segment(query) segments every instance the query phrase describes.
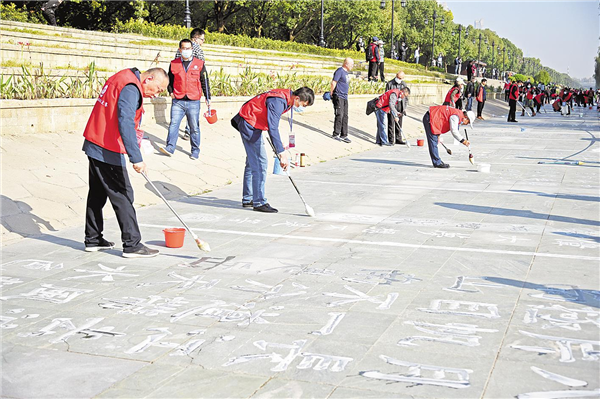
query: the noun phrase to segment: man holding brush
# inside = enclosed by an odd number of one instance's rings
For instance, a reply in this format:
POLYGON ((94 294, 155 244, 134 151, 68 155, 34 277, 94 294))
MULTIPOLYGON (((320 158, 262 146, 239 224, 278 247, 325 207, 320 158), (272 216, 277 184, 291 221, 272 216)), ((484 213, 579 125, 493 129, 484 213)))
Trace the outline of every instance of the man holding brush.
POLYGON ((473 111, 464 111, 445 105, 435 106, 430 107, 428 112, 423 116, 423 123, 427 138, 429 151, 432 162, 434 168, 449 168, 450 165, 443 162, 439 156, 438 147, 439 135, 450 132, 462 145, 469 146, 469 141, 461 136, 459 129, 460 124, 468 124, 473 127, 472 123, 475 119, 475 115, 473 111))
POLYGON ((89 188, 86 211, 85 242, 85 251, 90 252, 112 249, 116 244, 103 238, 103 215, 102 210, 108 199, 113 207, 120 227, 123 246, 123 257, 131 258, 150 257, 156 256, 159 251, 147 247, 141 243, 141 236, 133 203, 133 189, 129 180, 124 156, 126 153, 136 172, 145 173, 147 168, 140 151, 140 145, 143 134, 138 128, 143 114, 143 98, 155 97, 167 88, 169 81, 167 73, 161 68, 154 68, 142 73, 135 68, 123 70, 109 78, 103 88, 95 104, 84 132, 85 139, 83 149, 89 160, 89 188))
MULTIPOLYGON (((282 115, 293 108, 298 111, 314 103, 314 91, 306 86, 294 91, 287 89, 274 89, 256 96, 245 103, 241 108, 239 112, 231 121, 232 126, 239 131, 247 154, 244 173, 243 186, 242 206, 251 208, 255 211, 269 213, 278 213, 277 209, 271 207, 266 198, 265 189, 268 162, 267 153, 263 145, 262 132, 267 130, 274 149, 278 156, 281 167, 286 170, 289 165, 289 161, 279 133, 279 123, 282 115)), ((290 129, 293 122, 293 109, 290 118, 290 129)))

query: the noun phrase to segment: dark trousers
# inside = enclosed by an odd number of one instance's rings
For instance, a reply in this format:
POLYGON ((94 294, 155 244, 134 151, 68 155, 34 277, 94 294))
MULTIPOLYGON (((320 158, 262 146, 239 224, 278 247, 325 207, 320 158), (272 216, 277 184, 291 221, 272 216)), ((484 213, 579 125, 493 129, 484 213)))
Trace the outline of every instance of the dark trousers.
POLYGON ((369 62, 368 76, 368 80, 370 81, 373 80, 377 81, 377 77, 378 63, 376 62, 369 62))
POLYGON ((482 111, 484 107, 485 101, 481 101, 483 102, 478 102, 477 109, 477 116, 480 117, 482 116, 482 111))
POLYGON ((507 121, 515 121, 516 119, 516 109, 517 101, 512 99, 509 99, 509 111, 507 121))
POLYGON ((115 212, 120 229, 124 252, 133 252, 141 248, 141 235, 138 225, 135 210, 133 206, 134 196, 132 187, 125 167, 108 164, 89 157, 89 190, 87 200, 85 235, 85 245, 97 245, 102 238, 103 224, 103 215, 102 210, 108 198, 115 212))
POLYGON ((434 166, 441 165, 443 162, 439 156, 438 145, 439 135, 432 134, 430 122, 430 114, 428 110, 423 118, 423 124, 426 134, 428 146, 430 157, 434 166))
POLYGON ((46 8, 43 12, 44 15, 50 24, 54 26, 57 26, 57 24, 55 16, 55 7, 50 7, 52 8, 46 8))
POLYGON ((335 117, 334 122, 334 130, 333 135, 334 137, 339 136, 343 138, 348 136, 348 99, 340 99, 335 93, 332 97, 332 101, 334 108, 335 117))
POLYGON ((382 61, 380 64, 379 62, 378 70, 379 68, 380 81, 383 82, 385 81, 384 70, 384 64, 382 61))
POLYGON ((387 115, 388 123, 388 140, 390 144, 399 144, 403 142, 401 134, 402 124, 403 119, 403 115, 400 111, 398 114, 399 121, 397 123, 390 111, 387 115))
POLYGON ((509 100, 509 91, 505 91, 505 101, 508 102, 509 100))
POLYGON ((542 105, 541 103, 534 100, 534 104, 536 105, 536 112, 539 113, 540 111, 540 109, 542 105))

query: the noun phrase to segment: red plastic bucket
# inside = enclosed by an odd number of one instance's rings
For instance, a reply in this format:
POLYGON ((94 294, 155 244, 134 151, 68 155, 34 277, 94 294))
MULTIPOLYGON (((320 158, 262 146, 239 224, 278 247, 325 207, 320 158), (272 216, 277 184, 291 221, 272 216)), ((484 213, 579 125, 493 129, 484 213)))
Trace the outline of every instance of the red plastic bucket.
POLYGON ((179 248, 183 246, 185 235, 185 228, 168 228, 163 230, 166 246, 170 248, 179 248))
POLYGON ((417 146, 424 146, 424 139, 417 139, 417 146))
POLYGON ((209 124, 213 124, 217 122, 217 115, 216 110, 212 109, 209 109, 208 111, 204 113, 204 117, 205 117, 209 124))

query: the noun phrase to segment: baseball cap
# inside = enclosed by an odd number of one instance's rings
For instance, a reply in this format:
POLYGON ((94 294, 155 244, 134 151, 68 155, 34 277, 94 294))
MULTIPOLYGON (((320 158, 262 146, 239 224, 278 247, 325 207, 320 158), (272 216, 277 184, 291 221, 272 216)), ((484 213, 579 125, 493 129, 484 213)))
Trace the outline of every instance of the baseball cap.
POLYGON ((467 111, 466 114, 469 119, 469 124, 472 129, 473 129, 473 120, 475 119, 475 115, 473 111, 467 111))

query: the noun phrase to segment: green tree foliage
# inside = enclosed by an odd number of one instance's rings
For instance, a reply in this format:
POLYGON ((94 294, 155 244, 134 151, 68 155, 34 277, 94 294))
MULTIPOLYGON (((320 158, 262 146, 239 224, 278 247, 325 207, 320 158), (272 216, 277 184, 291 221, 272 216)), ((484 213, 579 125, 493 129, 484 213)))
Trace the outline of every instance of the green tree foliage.
POLYGON ((547 85, 551 80, 550 76, 547 71, 543 70, 540 70, 535 76, 535 78, 536 82, 540 82, 544 84, 545 85, 547 85))
POLYGON ((600 47, 598 53, 598 54, 595 58, 595 68, 594 77, 596 84, 596 88, 600 88, 600 47))

